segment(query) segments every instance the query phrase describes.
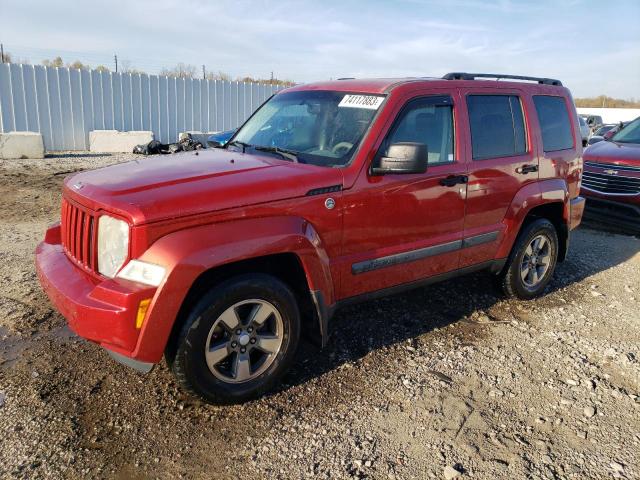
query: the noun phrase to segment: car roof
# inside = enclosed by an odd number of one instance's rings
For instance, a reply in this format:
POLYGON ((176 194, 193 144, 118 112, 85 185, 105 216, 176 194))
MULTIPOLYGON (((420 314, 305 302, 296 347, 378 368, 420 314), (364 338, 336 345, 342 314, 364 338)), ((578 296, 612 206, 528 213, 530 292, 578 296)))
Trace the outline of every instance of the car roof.
POLYGON ((448 87, 453 86, 474 88, 479 87, 499 87, 558 89, 566 90, 561 86, 536 83, 525 81, 491 80, 448 79, 429 77, 404 77, 402 78, 372 78, 366 79, 348 78, 298 85, 283 90, 283 92, 318 90, 323 90, 366 93, 371 94, 382 94, 389 93, 396 88, 409 84, 417 84, 422 83, 431 87, 448 87))
POLYGON ((421 80, 416 78, 376 78, 364 79, 346 78, 342 79, 304 84, 287 89, 287 91, 308 90, 324 90, 347 91, 377 94, 387 93, 395 86, 412 81, 421 80))

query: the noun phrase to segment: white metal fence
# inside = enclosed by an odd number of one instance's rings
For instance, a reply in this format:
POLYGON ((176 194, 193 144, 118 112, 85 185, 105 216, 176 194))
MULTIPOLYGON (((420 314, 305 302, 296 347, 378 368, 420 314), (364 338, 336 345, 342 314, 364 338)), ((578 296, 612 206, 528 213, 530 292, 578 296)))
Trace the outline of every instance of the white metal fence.
POLYGON ((0 64, 0 132, 31 131, 42 133, 46 150, 88 150, 88 132, 92 130, 110 129, 123 131, 138 130, 153 130, 156 139, 164 143, 175 142, 180 131, 220 131, 237 127, 279 87, 265 84, 196 79, 182 79, 160 76, 117 73, 16 64, 0 64))
POLYGON ((596 115, 601 116, 604 123, 612 124, 614 123, 630 121, 636 118, 640 117, 640 109, 634 108, 600 108, 580 107, 576 109, 579 114, 596 115))

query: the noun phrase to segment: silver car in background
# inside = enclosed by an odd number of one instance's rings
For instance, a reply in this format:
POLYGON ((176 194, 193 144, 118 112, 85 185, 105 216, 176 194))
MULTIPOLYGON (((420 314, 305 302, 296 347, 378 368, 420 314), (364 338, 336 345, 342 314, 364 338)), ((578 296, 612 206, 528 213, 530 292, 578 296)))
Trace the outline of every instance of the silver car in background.
POLYGON ((590 128, 587 124, 586 119, 579 115, 578 120, 579 118, 579 123, 582 142, 583 147, 587 146, 587 143, 591 132, 590 128))

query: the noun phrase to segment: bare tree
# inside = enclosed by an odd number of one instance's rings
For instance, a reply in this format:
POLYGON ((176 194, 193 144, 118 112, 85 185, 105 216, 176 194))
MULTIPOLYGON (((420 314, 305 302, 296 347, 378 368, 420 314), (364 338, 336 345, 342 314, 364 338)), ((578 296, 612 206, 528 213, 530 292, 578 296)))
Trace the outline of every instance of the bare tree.
POLYGON ((63 67, 64 63, 61 57, 57 56, 52 60, 46 59, 42 61, 42 65, 49 67, 63 67))
MULTIPOLYGON (((196 66, 180 62, 171 68, 163 68, 158 75, 187 79, 202 78, 200 71, 196 66)), ((42 65, 49 67, 65 67, 73 69, 91 69, 101 72, 111 72, 110 68, 104 65, 100 65, 93 67, 78 60, 76 60, 71 63, 65 63, 60 55, 50 59, 42 60, 42 65)), ((271 77, 266 79, 249 76, 235 78, 238 82, 267 84, 287 87, 296 84, 289 80, 271 77)), ((147 73, 134 67, 129 60, 122 60, 119 64, 118 72, 133 74, 144 74, 147 73)), ((209 80, 232 81, 233 79, 231 75, 220 70, 217 72, 206 72, 205 78, 209 80)), ((603 95, 594 99, 576 99, 576 105, 581 106, 591 106, 591 104, 597 102, 601 104, 603 100, 603 95)), ((4 52, 4 63, 31 63, 27 60, 18 59, 9 52, 4 52)), ((623 100, 611 99, 607 97, 605 100, 608 106, 616 106, 620 102, 630 104, 625 106, 632 106, 638 103, 633 101, 629 102, 623 100)))
POLYGON ((4 54, 3 63, 24 64, 30 64, 31 62, 27 59, 15 57, 14 55, 9 52, 4 52, 4 54))
POLYGON ((180 78, 196 78, 198 70, 196 66, 180 62, 174 67, 170 69, 164 68, 160 71, 160 76, 166 76, 180 78))
POLYGON ((275 78, 265 79, 257 79, 249 76, 245 76, 247 77, 238 78, 238 81, 249 83, 257 83, 274 85, 287 87, 296 84, 292 81, 288 80, 283 80, 275 78))
POLYGON ((72 63, 67 65, 69 68, 74 69, 90 69, 90 66, 84 64, 78 60, 77 60, 72 63))
POLYGON ((604 95, 599 95, 601 96, 586 98, 575 98, 575 105, 578 107, 602 107, 604 106, 612 108, 640 108, 640 102, 633 98, 627 100, 609 97, 604 95))
POLYGON ((232 79, 230 75, 224 72, 220 71, 216 72, 218 73, 211 72, 206 75, 207 80, 214 80, 231 81, 231 78, 232 79))
POLYGON ((145 72, 141 70, 139 70, 134 67, 133 66, 129 60, 122 60, 119 64, 119 71, 123 73, 135 75, 136 74, 145 74, 145 72))

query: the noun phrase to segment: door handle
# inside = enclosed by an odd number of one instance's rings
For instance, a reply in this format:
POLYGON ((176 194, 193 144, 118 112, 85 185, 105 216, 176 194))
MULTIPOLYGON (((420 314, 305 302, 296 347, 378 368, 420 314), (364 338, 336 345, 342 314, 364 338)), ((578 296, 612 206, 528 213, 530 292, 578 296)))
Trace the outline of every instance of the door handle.
POLYGON ((526 164, 522 166, 517 168, 516 167, 516 172, 520 174, 526 174, 539 171, 538 170, 538 165, 530 164, 526 164))
POLYGON ((447 177, 440 180, 440 185, 450 187, 454 186, 458 184, 464 184, 468 183, 468 176, 464 175, 451 175, 447 177))

